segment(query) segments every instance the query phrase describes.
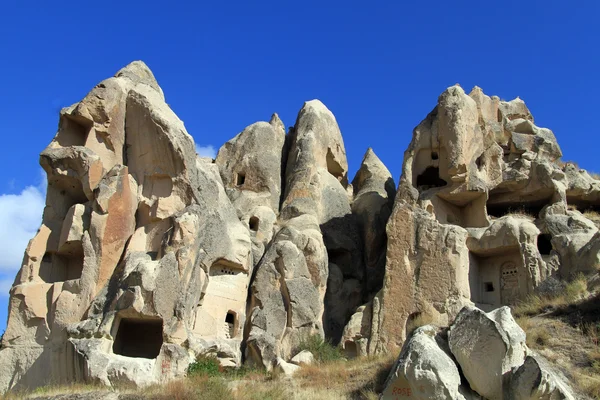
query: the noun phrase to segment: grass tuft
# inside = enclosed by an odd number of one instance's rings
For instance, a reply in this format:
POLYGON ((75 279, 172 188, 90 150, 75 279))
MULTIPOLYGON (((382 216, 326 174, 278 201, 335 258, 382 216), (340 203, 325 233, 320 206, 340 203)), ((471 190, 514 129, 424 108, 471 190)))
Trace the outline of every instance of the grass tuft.
POLYGON ((295 353, 305 350, 310 351, 313 355, 318 363, 325 363, 340 360, 344 358, 341 349, 324 340, 318 335, 310 335, 303 339, 298 345, 295 353))

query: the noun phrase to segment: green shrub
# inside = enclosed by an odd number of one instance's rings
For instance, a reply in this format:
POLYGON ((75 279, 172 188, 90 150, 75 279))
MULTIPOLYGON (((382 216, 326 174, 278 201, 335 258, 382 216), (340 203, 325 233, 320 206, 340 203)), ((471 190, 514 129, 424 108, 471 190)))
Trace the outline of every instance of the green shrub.
POLYGON ((334 346, 330 343, 324 340, 318 335, 311 335, 302 340, 298 346, 296 353, 305 350, 310 351, 318 362, 329 362, 339 360, 343 358, 343 356, 340 348, 334 346))
POLYGON ((209 356, 202 355, 197 357, 196 361, 192 363, 188 366, 188 376, 201 375, 212 377, 217 376, 221 373, 220 365, 217 359, 209 356))

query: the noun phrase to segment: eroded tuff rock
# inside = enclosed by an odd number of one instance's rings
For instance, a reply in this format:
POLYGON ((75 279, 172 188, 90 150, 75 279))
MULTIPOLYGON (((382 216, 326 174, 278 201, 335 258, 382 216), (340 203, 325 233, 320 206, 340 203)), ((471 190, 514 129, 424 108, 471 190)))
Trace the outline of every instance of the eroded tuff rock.
POLYGON ((576 272, 594 270, 598 264, 598 239, 596 226, 580 213, 592 208, 597 191, 597 182, 587 172, 575 170, 573 164, 559 165, 560 150, 552 131, 534 126, 533 117, 522 100, 501 101, 496 97, 488 97, 477 87, 468 95, 457 85, 442 93, 435 108, 414 130, 412 140, 405 154, 402 174, 391 217, 387 226, 387 259, 381 303, 376 351, 398 351, 415 319, 425 319, 446 326, 464 305, 474 304, 486 310, 512 304, 534 291, 548 278, 568 279, 576 272))
MULTIPOLYGON (((315 334, 341 347, 349 358, 401 349, 409 332, 424 321, 447 326, 465 305, 476 305, 486 311, 510 305, 553 280, 566 280, 575 273, 594 271, 600 267, 600 233, 589 212, 600 209, 600 182, 571 163, 560 164, 561 151, 551 130, 536 126, 523 100, 501 101, 475 88, 468 96, 458 85, 443 91, 434 110, 416 127, 406 153, 397 190, 390 172, 370 148, 350 185, 343 137, 333 113, 318 100, 306 101, 289 133, 276 113, 269 121, 253 123, 221 147, 215 160, 197 157, 192 137, 166 102, 161 89, 147 65, 137 60, 97 85, 83 100, 61 111, 57 134, 39 158, 49 181, 41 228, 29 244, 10 294, 9 317, 0 352, 0 390, 75 381, 142 386, 183 376, 189 363, 202 354, 215 355, 223 366, 235 367, 243 363, 290 370, 300 342, 315 334)), ((441 332, 429 329, 419 330, 404 356, 430 348, 433 359, 415 362, 409 357, 397 365, 397 379, 426 370, 437 360, 453 361, 441 332)), ((435 369, 422 396, 438 396, 450 390, 452 398, 470 398, 448 362, 448 368, 435 369)), ((532 388, 545 369, 529 360, 519 376, 514 398, 523 398, 521 387, 544 393, 555 390, 549 386, 532 388)))
POLYGON ((201 354, 214 354, 223 366, 238 366, 245 361, 271 368, 288 364, 299 342, 313 333, 338 342, 348 321, 360 305, 370 300, 382 283, 386 240, 383 230, 390 212, 395 186, 383 164, 369 150, 358 178, 356 197, 348 183, 348 169, 342 136, 334 116, 318 99, 305 103, 287 137, 283 123, 275 113, 269 122, 254 122, 222 147, 214 161, 197 157, 192 137, 166 103, 163 92, 146 64, 136 61, 96 86, 82 101, 61 111, 58 133, 39 159, 48 176, 48 195, 41 228, 29 244, 11 293, 8 326, 2 342, 0 386, 3 390, 79 380, 114 386, 122 384, 141 386, 183 376, 189 363, 201 354))

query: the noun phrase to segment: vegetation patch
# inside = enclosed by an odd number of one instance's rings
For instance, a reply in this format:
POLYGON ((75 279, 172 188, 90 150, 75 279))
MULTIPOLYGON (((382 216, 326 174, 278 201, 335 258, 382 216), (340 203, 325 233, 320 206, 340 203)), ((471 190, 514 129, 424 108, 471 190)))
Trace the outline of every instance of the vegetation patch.
POLYGON ((311 335, 303 339, 297 347, 296 354, 302 351, 307 350, 312 353, 318 363, 325 363, 340 360, 344 358, 341 349, 324 340, 318 335, 311 335))

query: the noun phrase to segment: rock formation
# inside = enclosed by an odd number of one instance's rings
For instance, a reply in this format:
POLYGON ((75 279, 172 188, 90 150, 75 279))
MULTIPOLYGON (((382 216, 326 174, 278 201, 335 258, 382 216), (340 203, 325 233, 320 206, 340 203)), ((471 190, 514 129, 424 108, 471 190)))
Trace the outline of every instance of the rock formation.
POLYGON ((501 399, 513 400, 554 399, 575 400, 574 394, 560 375, 540 356, 528 349, 525 343, 525 333, 514 320, 508 307, 501 307, 487 314, 476 308, 464 307, 448 329, 441 329, 428 325, 416 329, 406 342, 387 380, 381 399, 385 400, 406 397, 422 400, 430 399, 449 400, 501 399), (461 380, 461 371, 465 378, 461 380))
MULTIPOLYGON (((547 279, 568 279, 573 273, 600 268, 600 232, 582 212, 600 207, 600 182, 571 163, 560 165, 560 149, 551 130, 536 127, 531 114, 521 99, 506 102, 486 95, 477 87, 468 96, 458 85, 445 90, 433 111, 414 129, 397 189, 390 172, 369 148, 354 179, 350 182, 343 138, 333 113, 318 100, 305 102, 288 134, 276 113, 268 122, 255 122, 221 147, 215 160, 197 157, 193 139, 168 104, 150 69, 138 60, 97 85, 83 100, 61 111, 58 132, 39 160, 48 177, 48 193, 41 227, 28 246, 10 294, 9 317, 0 352, 0 390, 81 381, 117 386, 121 384, 146 385, 185 375, 188 364, 201 354, 215 355, 223 366, 235 367, 247 362, 268 369, 295 370, 299 343, 314 334, 340 346, 348 357, 400 350, 409 332, 424 320, 447 326, 469 304, 487 311, 512 303, 542 287, 547 279)), ((466 398, 472 394, 460 381, 453 357, 461 361, 451 330, 449 346, 433 328, 419 329, 402 354, 431 351, 424 364, 402 364, 405 377, 429 366, 434 369, 429 395, 445 392, 466 398)), ((530 358, 501 366, 522 368, 514 378, 529 386, 548 376, 539 362, 530 358)))
POLYGON ((375 351, 399 351, 415 320, 427 320, 443 326, 448 324, 464 305, 474 304, 485 310, 512 304, 533 292, 549 278, 569 279, 575 272, 597 270, 600 245, 597 227, 580 213, 594 207, 593 193, 598 193, 598 182, 584 171, 577 171, 572 164, 560 165, 561 152, 552 131, 534 126, 533 117, 522 100, 502 101, 496 97, 488 97, 477 87, 468 95, 457 85, 442 93, 435 108, 414 130, 412 140, 405 154, 402 174, 387 230, 388 237, 384 284, 377 319, 372 326, 378 337, 370 337, 375 351))

